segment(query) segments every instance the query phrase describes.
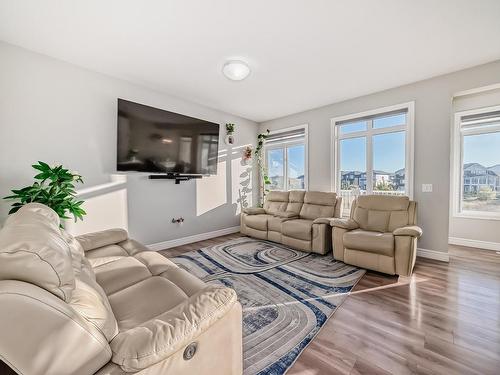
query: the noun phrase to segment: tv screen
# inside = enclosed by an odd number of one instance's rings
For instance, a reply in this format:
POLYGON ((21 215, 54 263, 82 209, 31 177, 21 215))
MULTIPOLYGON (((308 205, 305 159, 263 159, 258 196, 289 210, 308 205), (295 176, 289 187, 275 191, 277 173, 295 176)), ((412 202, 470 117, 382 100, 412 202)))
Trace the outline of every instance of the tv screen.
POLYGON ((118 126, 117 171, 133 171, 155 173, 193 174, 210 175, 217 173, 217 163, 219 132, 219 124, 151 107, 118 98, 118 126))

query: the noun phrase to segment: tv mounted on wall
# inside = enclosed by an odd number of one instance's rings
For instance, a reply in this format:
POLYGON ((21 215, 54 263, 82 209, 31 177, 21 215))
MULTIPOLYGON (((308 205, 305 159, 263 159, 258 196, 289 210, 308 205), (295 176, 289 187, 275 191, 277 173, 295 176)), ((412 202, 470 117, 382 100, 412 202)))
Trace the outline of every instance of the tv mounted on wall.
POLYGON ((172 176, 193 175, 212 175, 217 174, 217 162, 219 135, 219 124, 147 106, 118 98, 118 115, 117 170, 125 172, 133 171, 137 172, 160 173, 172 176))

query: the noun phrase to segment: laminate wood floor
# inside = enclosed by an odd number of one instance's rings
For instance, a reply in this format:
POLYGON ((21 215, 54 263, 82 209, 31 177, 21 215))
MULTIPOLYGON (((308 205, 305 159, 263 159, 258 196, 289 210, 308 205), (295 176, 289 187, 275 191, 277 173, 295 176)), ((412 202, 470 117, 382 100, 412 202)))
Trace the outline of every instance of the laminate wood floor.
MULTIPOLYGON (((500 374, 500 256, 492 251, 450 246, 450 263, 445 263, 418 257, 412 277, 393 277, 373 272, 367 272, 354 289, 352 293, 330 319, 289 371, 287 375, 367 374, 500 374)), ((233 234, 161 251, 168 257, 220 243, 241 236, 233 234)))

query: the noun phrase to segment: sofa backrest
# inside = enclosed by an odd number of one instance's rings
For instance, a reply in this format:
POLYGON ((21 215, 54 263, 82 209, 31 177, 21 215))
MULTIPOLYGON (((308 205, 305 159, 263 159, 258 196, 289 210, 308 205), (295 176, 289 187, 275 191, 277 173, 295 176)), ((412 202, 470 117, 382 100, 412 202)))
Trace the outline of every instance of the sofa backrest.
POLYGON ((306 192, 302 190, 293 190, 289 192, 289 199, 286 211, 293 212, 294 212, 298 215, 300 212, 302 208, 304 201, 304 197, 306 192))
POLYGON ((38 361, 39 368, 36 372, 53 373, 93 373, 109 361, 111 354, 108 343, 118 332, 118 326, 106 295, 96 280, 94 272, 85 257, 83 249, 79 242, 61 228, 58 215, 48 207, 34 202, 24 206, 16 213, 9 216, 0 232, 0 282, 3 286, 0 291, 0 304, 5 312, 0 323, 0 330, 8 341, 23 331, 24 336, 23 340, 34 344, 24 347, 7 342, 7 349, 0 343, 0 349, 7 359, 26 373, 32 373, 29 366, 32 360, 38 361), (29 350, 33 345, 43 347, 39 357, 31 358, 35 353, 29 350), (37 328, 24 330, 20 327, 32 325, 26 319, 36 320, 37 328), (67 351, 78 351, 77 361, 67 351), (60 344, 46 345, 47 340, 60 344))
POLYGON ((326 218, 330 218, 335 216, 337 200, 337 193, 329 192, 307 191, 304 195, 304 202, 301 208, 300 213, 300 218, 312 220, 322 217, 326 218))
POLYGON ((380 232, 391 232, 398 228, 408 225, 416 224, 416 202, 412 201, 406 196, 361 195, 353 202, 351 210, 351 218, 357 222, 361 229, 380 232))
POLYGON ((267 194, 265 203, 263 207, 268 214, 273 214, 277 212, 285 212, 288 205, 289 197, 289 191, 272 191, 267 194))
POLYGON ((75 286, 75 280, 70 250, 68 245, 61 236, 59 227, 60 223, 58 215, 51 209, 41 204, 34 203, 23 206, 17 213, 10 216, 6 221, 4 226, 0 232, 0 280, 18 280, 34 284, 52 293, 67 303, 70 299, 75 286))

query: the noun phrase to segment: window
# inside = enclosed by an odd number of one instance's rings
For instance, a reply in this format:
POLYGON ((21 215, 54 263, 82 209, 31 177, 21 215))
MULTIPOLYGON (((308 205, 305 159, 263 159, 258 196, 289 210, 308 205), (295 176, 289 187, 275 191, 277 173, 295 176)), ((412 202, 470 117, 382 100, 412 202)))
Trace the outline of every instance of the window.
POLYGON ((500 106, 472 110, 455 113, 454 148, 453 152, 454 166, 453 182, 454 190, 453 195, 455 200, 453 204, 455 216, 482 217, 488 218, 500 216, 500 106))
POLYGON ((414 103, 404 104, 340 118, 332 119, 332 167, 332 190, 339 192, 343 198, 343 214, 348 215, 352 201, 360 194, 401 195, 412 196, 413 164, 413 113, 414 103))
POLYGON ((265 144, 265 158, 267 171, 271 184, 266 187, 270 190, 288 190, 307 189, 307 126, 303 125, 297 127, 289 128, 273 132, 268 137, 265 144))

